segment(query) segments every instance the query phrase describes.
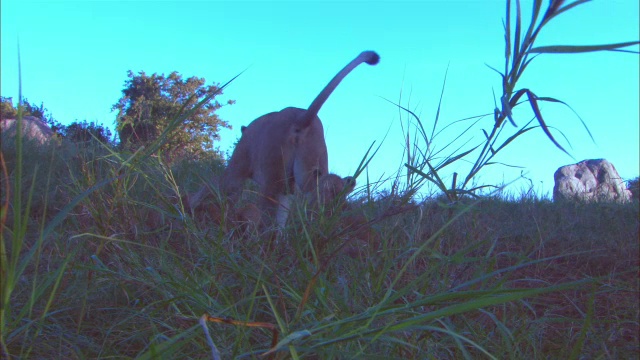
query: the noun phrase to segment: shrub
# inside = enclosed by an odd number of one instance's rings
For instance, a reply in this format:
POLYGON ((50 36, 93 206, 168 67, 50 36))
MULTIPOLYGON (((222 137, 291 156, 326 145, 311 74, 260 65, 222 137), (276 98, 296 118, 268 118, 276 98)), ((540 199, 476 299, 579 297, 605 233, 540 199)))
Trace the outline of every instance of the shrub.
POLYGON ((638 200, 639 198, 640 186, 639 182, 640 178, 636 177, 635 179, 628 180, 627 183, 627 189, 631 191, 632 195, 632 199, 638 200))

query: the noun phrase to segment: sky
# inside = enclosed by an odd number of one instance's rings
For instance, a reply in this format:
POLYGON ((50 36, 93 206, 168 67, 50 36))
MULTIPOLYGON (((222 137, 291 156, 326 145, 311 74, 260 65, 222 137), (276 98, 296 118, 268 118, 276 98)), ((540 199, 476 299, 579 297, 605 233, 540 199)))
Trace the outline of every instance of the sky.
MULTIPOLYGON (((18 42, 20 54, 22 94, 33 104, 43 103, 54 118, 64 124, 86 119, 113 128, 116 115, 111 109, 121 96, 128 71, 165 74, 176 71, 185 77, 204 77, 207 84, 223 84, 243 71, 217 99, 223 104, 231 98, 237 102, 217 111, 234 129, 221 131, 220 149, 230 153, 242 126, 264 114, 291 106, 306 108, 327 83, 346 64, 363 50, 375 50, 382 58, 377 66, 359 65, 340 85, 319 112, 325 131, 330 171, 342 176, 353 175, 372 143, 380 147, 358 184, 393 177, 404 164, 404 133, 409 116, 393 104, 399 104, 414 112, 429 131, 433 125, 445 76, 446 81, 437 130, 442 130, 431 145, 445 157, 483 143, 482 128, 490 132, 493 117, 486 117, 459 138, 470 123, 456 120, 493 112, 495 97, 501 93, 501 79, 489 66, 503 70, 505 1, 347 1, 54 1, 2 0, 1 5, 1 96, 18 98, 18 42)), ((586 159, 605 158, 613 163, 623 179, 635 178, 640 173, 639 54, 616 52, 578 54, 544 54, 531 61, 516 88, 527 88, 539 96, 555 97, 571 106, 543 103, 542 114, 556 137, 572 156, 559 151, 538 128, 512 142, 495 160, 519 168, 499 165, 487 166, 478 176, 476 184, 511 183, 507 189, 517 194, 532 185, 538 195, 551 195, 554 173, 558 167, 586 159), (580 119, 586 124, 595 140, 591 140, 580 119)), ((634 41, 640 37, 638 0, 600 0, 581 5, 555 18, 541 32, 535 45, 590 45, 634 41)), ((470 165, 459 160, 440 175, 449 180, 453 171, 464 177, 470 165)), ((533 116, 525 103, 514 119, 519 127, 527 123, 533 116)), ((523 18, 529 20, 532 1, 522 1, 523 18)), ((518 130, 510 125, 504 131, 503 140, 518 130)), ((413 137, 415 122, 409 126, 413 137)))

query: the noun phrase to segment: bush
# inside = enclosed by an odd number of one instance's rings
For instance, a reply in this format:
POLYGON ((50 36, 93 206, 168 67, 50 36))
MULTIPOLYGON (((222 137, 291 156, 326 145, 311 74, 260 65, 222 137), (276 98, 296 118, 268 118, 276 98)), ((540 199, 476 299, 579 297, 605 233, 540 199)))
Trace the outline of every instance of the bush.
MULTIPOLYGON (((23 113, 22 111, 22 116, 33 116, 38 118, 50 126, 53 132, 58 133, 65 128, 60 122, 53 118, 52 114, 45 108, 42 101, 39 107, 31 104, 26 98, 22 100, 23 113)), ((0 113, 2 119, 7 119, 16 118, 18 110, 17 106, 13 106, 13 97, 0 97, 1 105, 0 113)))
POLYGON ((110 130, 102 125, 99 125, 95 123, 85 120, 81 122, 75 121, 63 129, 63 137, 75 143, 85 142, 89 142, 95 139, 105 144, 108 144, 112 142, 112 134, 110 130))
POLYGON ((8 119, 13 118, 17 115, 17 111, 16 110, 13 106, 11 97, 0 97, 0 118, 3 119, 8 119))
POLYGON ((627 189, 631 191, 632 195, 632 199, 638 200, 639 198, 640 186, 639 182, 640 178, 636 177, 635 179, 628 180, 627 183, 627 189))

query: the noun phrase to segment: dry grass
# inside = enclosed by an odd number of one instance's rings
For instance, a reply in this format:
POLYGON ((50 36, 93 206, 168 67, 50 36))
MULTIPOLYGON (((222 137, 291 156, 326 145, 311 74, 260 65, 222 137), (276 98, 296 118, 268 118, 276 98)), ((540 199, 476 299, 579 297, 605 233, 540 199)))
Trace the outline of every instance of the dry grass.
MULTIPOLYGON (((184 166, 175 166, 176 173, 149 158, 142 169, 117 175, 121 164, 113 154, 94 148, 75 153, 75 162, 62 151, 25 164, 22 189, 24 202, 31 195, 33 205, 27 213, 24 236, 15 230, 15 205, 9 197, 9 215, 1 228, 10 264, 17 241, 22 245, 17 264, 23 264, 7 303, 2 334, 4 350, 12 358, 90 358, 121 357, 206 358, 211 353, 198 319, 205 313, 218 318, 273 324, 280 338, 275 357, 336 358, 479 358, 632 358, 638 356, 638 204, 558 204, 530 197, 517 199, 489 198, 446 206, 434 200, 415 205, 393 196, 353 202, 331 217, 294 211, 290 226, 280 234, 260 234, 232 223, 218 225, 181 213, 178 200, 183 184, 196 187, 198 176, 184 166), (80 201, 53 226, 69 202, 80 197, 80 201), (38 165, 35 181, 46 185, 29 191, 34 167, 38 165), (86 189, 110 178, 103 186, 87 193, 86 189)), ((257 357, 272 347, 272 331, 267 328, 225 323, 209 323, 211 338, 224 357, 257 357)), ((15 165, 11 149, 3 146, 11 185, 15 184, 15 165)), ((3 282, 13 275, 3 273, 3 282)))

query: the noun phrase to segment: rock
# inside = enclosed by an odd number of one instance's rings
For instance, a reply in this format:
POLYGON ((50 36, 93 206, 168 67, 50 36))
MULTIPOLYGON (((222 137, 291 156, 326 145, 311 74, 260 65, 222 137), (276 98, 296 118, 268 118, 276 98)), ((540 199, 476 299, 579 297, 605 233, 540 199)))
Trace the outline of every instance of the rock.
POLYGON ((626 187, 625 183, 620 177, 613 164, 604 159, 583 160, 577 164, 562 166, 554 173, 554 179, 555 183, 553 193, 554 201, 567 200, 598 201, 604 201, 627 202, 631 200, 631 193, 626 187))
MULTIPOLYGON (((23 134, 24 136, 35 140, 42 144, 48 142, 54 134, 52 130, 45 122, 38 118, 33 116, 24 116, 22 124, 23 134)), ((16 125, 17 127, 16 119, 2 119, 0 126, 3 138, 5 136, 14 137, 16 132, 16 125)))

